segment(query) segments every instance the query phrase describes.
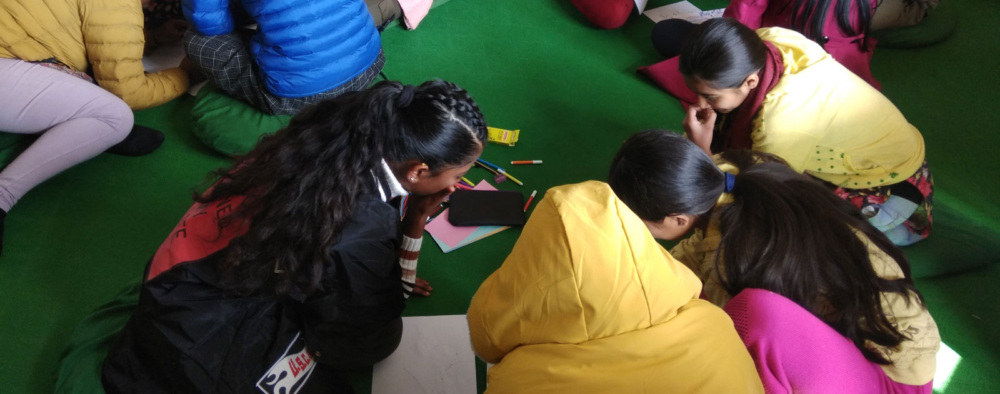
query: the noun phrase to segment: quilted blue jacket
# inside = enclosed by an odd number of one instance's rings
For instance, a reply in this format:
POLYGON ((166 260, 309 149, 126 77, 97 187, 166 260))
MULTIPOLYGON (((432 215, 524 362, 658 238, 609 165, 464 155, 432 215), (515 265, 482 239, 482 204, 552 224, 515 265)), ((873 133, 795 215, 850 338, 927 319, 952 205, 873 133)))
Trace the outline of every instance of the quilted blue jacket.
POLYGON ((257 23, 258 29, 250 40, 250 51, 260 70, 266 86, 271 93, 283 97, 304 97, 327 91, 339 86, 365 71, 376 60, 381 48, 380 36, 363 0, 183 0, 184 15, 196 30, 204 35, 219 35, 233 32, 235 26, 234 13, 243 11, 257 23))

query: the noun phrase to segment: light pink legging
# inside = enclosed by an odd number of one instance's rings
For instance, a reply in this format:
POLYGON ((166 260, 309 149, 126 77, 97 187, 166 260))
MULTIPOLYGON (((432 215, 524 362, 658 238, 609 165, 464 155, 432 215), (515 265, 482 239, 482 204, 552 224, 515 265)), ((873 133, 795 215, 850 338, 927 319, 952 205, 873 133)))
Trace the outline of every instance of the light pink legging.
POLYGON ((98 86, 60 71, 14 59, 0 58, 0 132, 23 134, 42 134, 35 141, 0 173, 0 208, 7 212, 27 192, 42 182, 75 165, 94 157, 125 138, 133 126, 133 112, 122 100, 98 86))
POLYGON ((776 293, 759 289, 746 289, 730 300, 724 308, 734 321, 737 330, 751 354, 767 393, 817 393, 894 393, 905 394, 932 393, 932 382, 919 386, 898 383, 890 379, 879 365, 867 360, 852 342, 796 303, 776 293))

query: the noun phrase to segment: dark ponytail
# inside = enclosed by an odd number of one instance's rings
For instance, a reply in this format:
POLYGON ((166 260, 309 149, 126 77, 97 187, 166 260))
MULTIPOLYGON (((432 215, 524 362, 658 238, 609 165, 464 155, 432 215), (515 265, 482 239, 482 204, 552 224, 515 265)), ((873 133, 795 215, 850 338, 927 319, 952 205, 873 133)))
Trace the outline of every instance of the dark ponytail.
POLYGON ((608 183, 619 198, 643 220, 658 221, 672 214, 702 215, 714 207, 725 186, 725 176, 703 151, 684 137, 672 132, 663 130, 647 130, 632 135, 623 144, 613 159, 608 177, 608 183))
POLYGON ((216 172, 219 178, 213 188, 194 199, 205 204, 239 196, 246 198, 236 211, 220 221, 220 226, 247 225, 247 232, 233 240, 217 259, 223 286, 237 294, 265 293, 302 298, 314 289, 329 258, 329 250, 352 217, 355 204, 362 196, 376 192, 372 172, 384 158, 388 163, 419 159, 435 171, 471 161, 485 143, 486 127, 479 109, 466 92, 455 85, 444 81, 427 82, 413 89, 409 102, 400 99, 406 89, 397 82, 383 81, 364 91, 352 92, 317 103, 296 115, 287 127, 264 139, 249 153, 228 169, 216 172))
POLYGON ((883 355, 865 345, 866 341, 891 348, 908 338, 893 326, 881 304, 881 292, 899 293, 908 303, 912 292, 922 305, 923 300, 912 281, 908 262, 903 253, 867 221, 854 206, 839 198, 820 182, 778 163, 755 163, 745 152, 734 151, 724 154, 723 159, 740 167, 732 193, 734 202, 720 207, 717 211, 722 238, 716 257, 723 270, 720 274, 724 286, 729 294, 734 295, 747 288, 765 289, 778 293, 802 306, 853 342, 869 361, 884 364, 891 363, 883 355), (868 246, 858 235, 861 234, 898 264, 904 273, 905 279, 889 280, 880 278, 873 268, 868 246))
POLYGON ((725 18, 715 18, 695 26, 685 37, 679 57, 679 70, 686 78, 695 78, 716 89, 738 88, 748 76, 757 72, 764 68, 767 57, 767 47, 754 31, 736 20, 725 18))

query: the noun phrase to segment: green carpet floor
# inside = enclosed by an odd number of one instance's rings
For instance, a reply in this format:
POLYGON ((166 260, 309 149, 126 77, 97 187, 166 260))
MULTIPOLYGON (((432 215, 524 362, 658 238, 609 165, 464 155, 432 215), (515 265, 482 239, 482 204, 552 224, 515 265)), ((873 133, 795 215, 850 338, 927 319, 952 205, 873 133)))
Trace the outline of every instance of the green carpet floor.
MULTIPOLYGON (((544 159, 545 165, 510 168, 526 185, 501 184, 502 189, 542 193, 551 186, 604 178, 612 154, 630 133, 649 128, 679 129, 683 111, 675 100, 635 73, 635 68, 659 61, 647 38, 653 23, 636 15, 621 30, 603 31, 590 28, 568 0, 515 0, 493 1, 453 0, 434 10, 415 32, 392 27, 383 34, 387 77, 414 84, 436 77, 456 82, 471 92, 492 126, 522 131, 517 147, 489 146, 482 157, 501 164, 514 159, 544 159)), ((193 189, 203 186, 206 173, 228 162, 205 148, 189 134, 192 97, 183 97, 160 107, 137 112, 137 123, 162 129, 168 137, 162 148, 149 156, 134 158, 104 155, 75 167, 34 189, 9 213, 0 270, 0 392, 52 393, 59 357, 75 326, 94 308, 112 299, 124 286, 137 282, 149 257, 190 204, 193 189)), ((936 180, 935 234, 927 242, 906 249, 947 347, 946 379, 937 381, 938 393, 988 393, 1000 386, 1000 310, 994 301, 1000 297, 1000 268, 990 264, 1000 261, 1000 184, 994 177, 1000 167, 992 160, 1000 143, 1000 117, 992 99, 1000 86, 1000 42, 997 38, 1000 3, 995 0, 965 0, 955 9, 960 19, 957 33, 944 43, 918 50, 877 49, 872 68, 885 93, 925 135, 928 159, 936 180)), ((427 238, 421 258, 420 275, 433 283, 436 292, 430 298, 411 300, 406 315, 462 314, 479 283, 501 263, 520 232, 514 228, 445 255, 427 238)), ((725 0, 693 0, 701 9, 722 8, 725 0)), ((474 181, 488 174, 473 169, 474 181)), ((671 3, 653 0, 651 6, 671 3)))

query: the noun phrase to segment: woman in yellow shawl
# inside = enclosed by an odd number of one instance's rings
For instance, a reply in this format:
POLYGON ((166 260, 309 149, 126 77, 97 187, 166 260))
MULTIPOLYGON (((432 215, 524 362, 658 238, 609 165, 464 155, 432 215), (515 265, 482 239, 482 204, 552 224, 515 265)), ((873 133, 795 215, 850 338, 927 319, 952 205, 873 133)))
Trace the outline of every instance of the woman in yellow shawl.
POLYGON ((507 260, 481 286, 471 301, 468 317, 474 350, 485 361, 496 364, 489 370, 487 393, 565 392, 570 393, 666 393, 734 393, 763 392, 752 361, 725 312, 700 298, 701 284, 697 277, 658 244, 640 218, 619 200, 606 183, 593 181, 550 189, 534 211, 507 260))

